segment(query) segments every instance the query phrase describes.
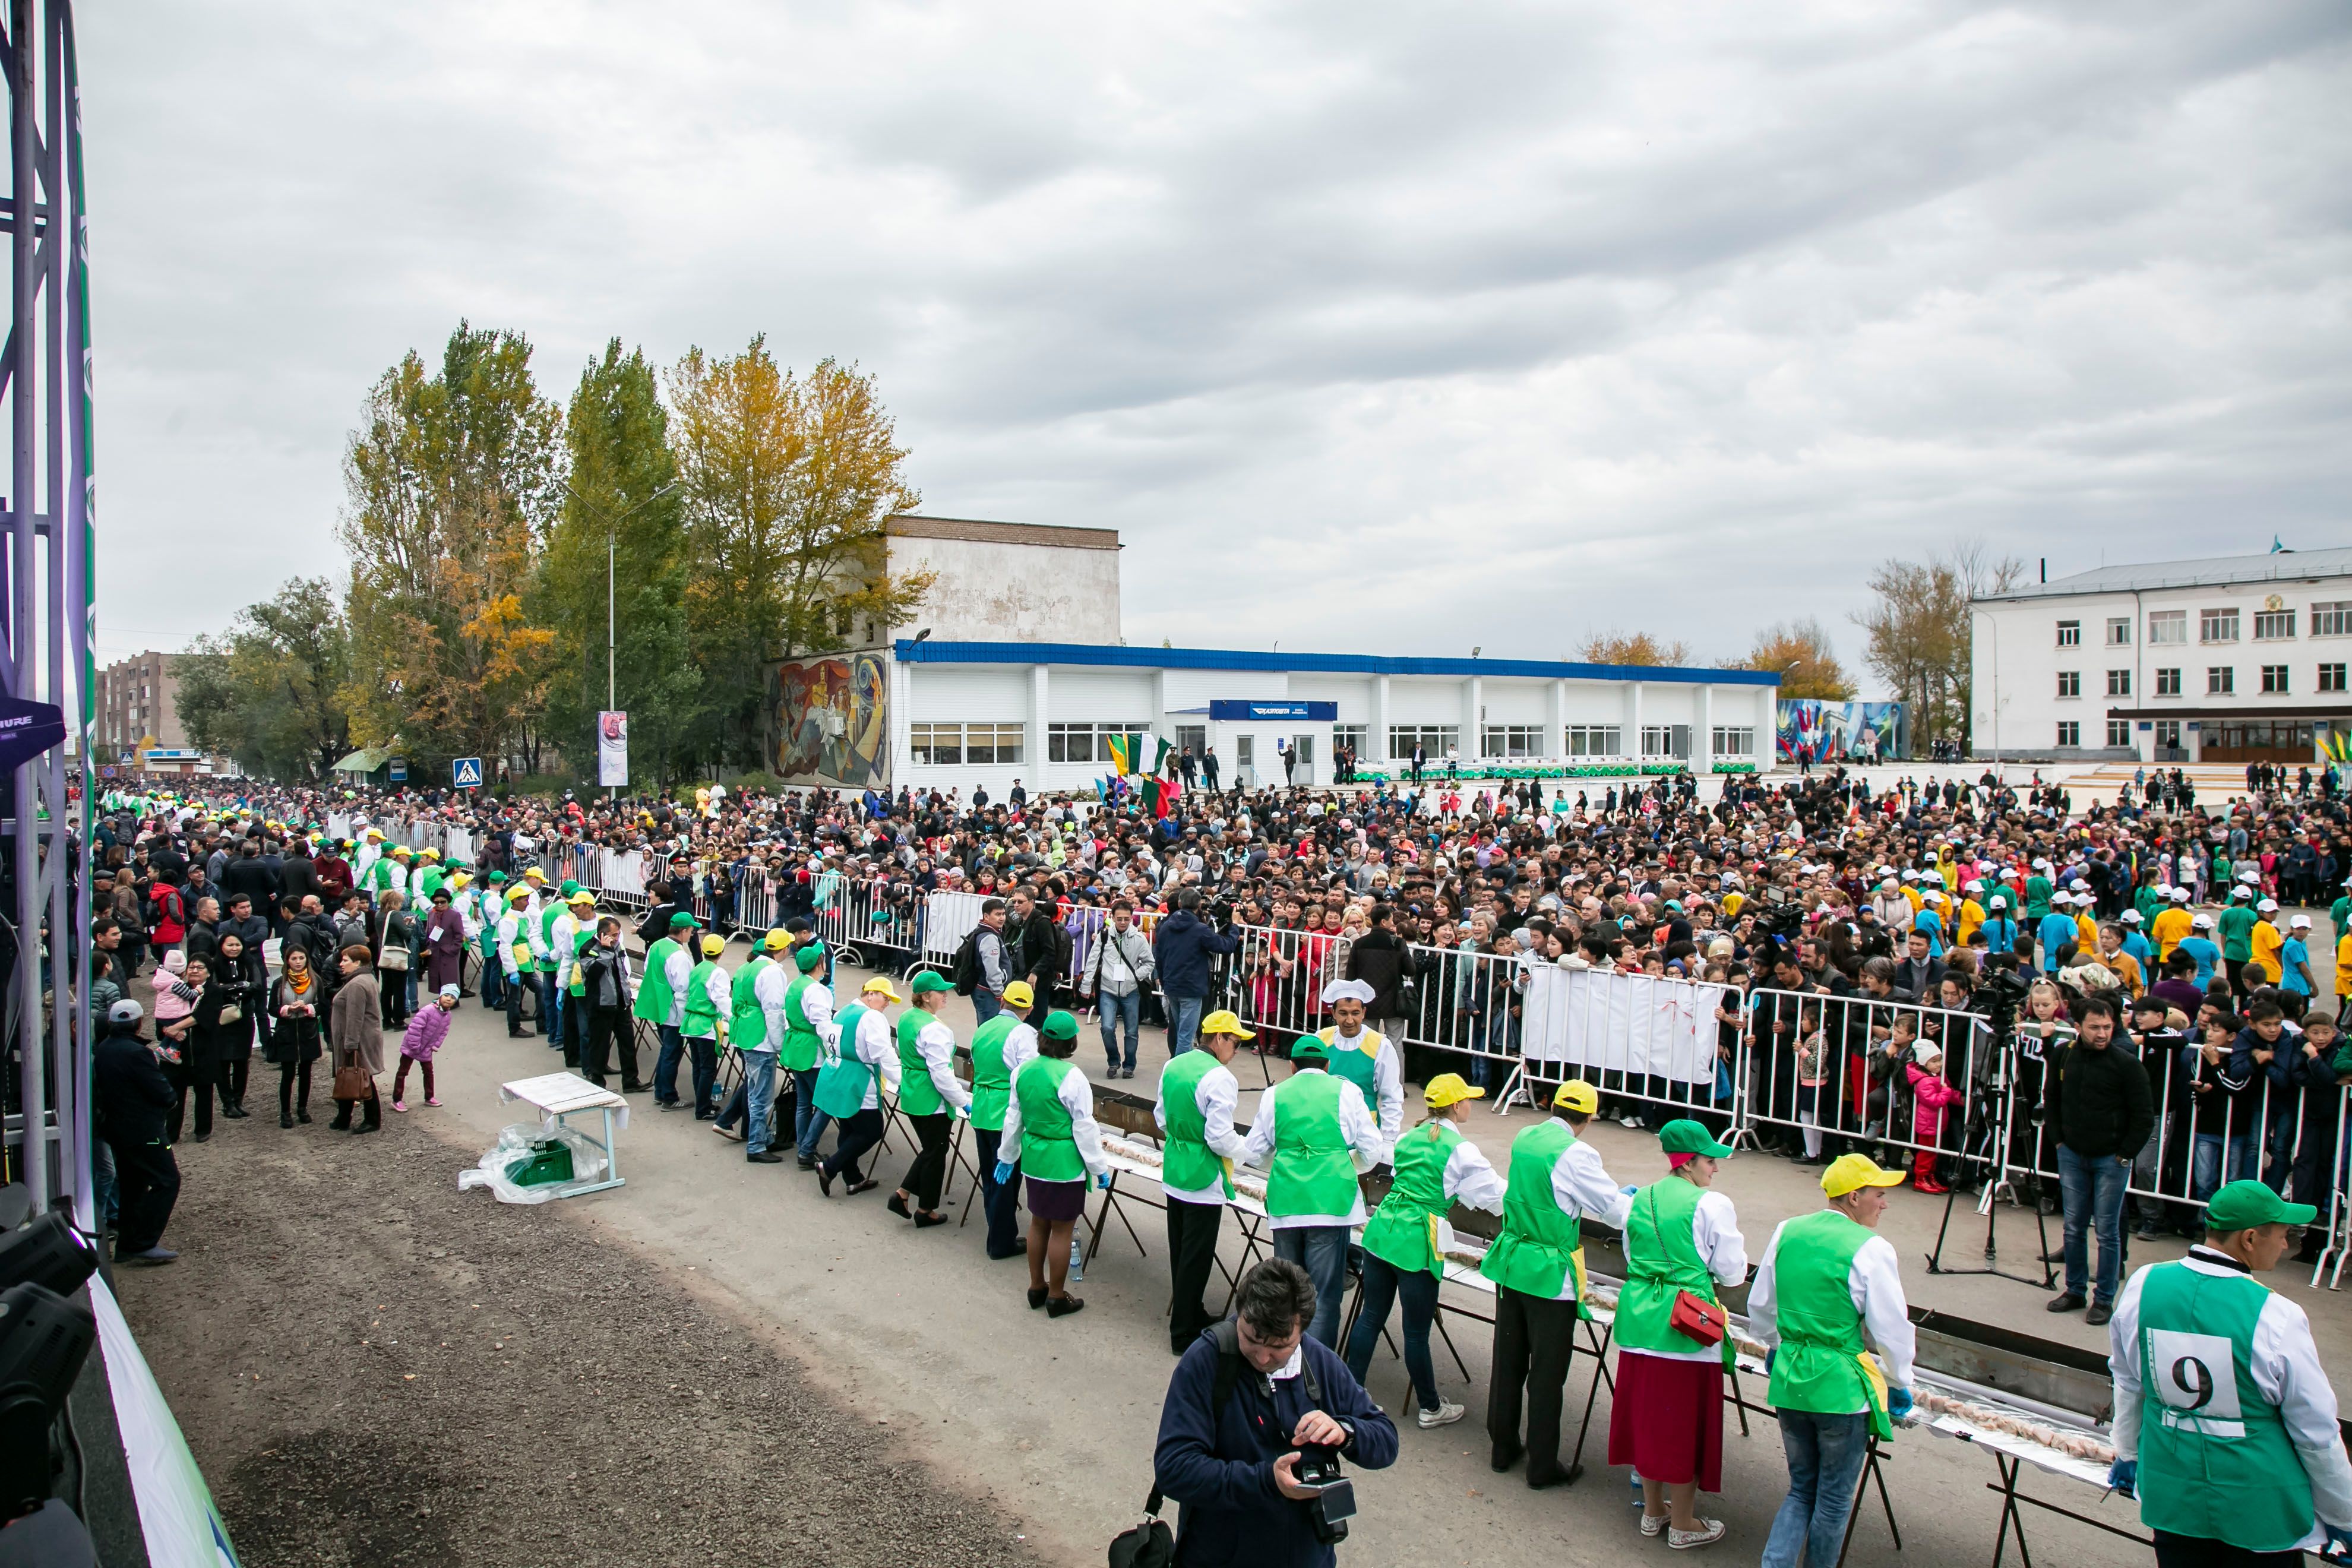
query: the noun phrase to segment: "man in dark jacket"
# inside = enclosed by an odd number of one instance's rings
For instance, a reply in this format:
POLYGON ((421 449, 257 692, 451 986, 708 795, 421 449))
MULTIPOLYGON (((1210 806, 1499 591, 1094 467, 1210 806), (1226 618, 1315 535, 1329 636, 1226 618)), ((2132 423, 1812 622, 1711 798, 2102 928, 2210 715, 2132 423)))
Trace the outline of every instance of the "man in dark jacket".
POLYGON ((322 903, 330 902, 329 890, 311 855, 308 842, 297 837, 290 842, 278 869, 278 882, 283 894, 299 900, 305 895, 315 893, 320 896, 322 903))
POLYGON ((2145 1145, 2155 1125, 2152 1092, 2145 1067, 2132 1050, 2111 1048, 2119 1026, 2115 1005, 2105 997, 2092 996, 2078 1005, 2078 1037, 2047 1062, 2045 1126, 2056 1130, 2064 1214, 2065 1290, 2045 1309, 2057 1313, 2083 1308, 2090 1278, 2086 1256, 2085 1233, 2095 1227, 2099 1243, 2095 1282, 2090 1284, 2088 1323, 2106 1323, 2121 1277, 2123 1259, 2122 1214, 2133 1160, 2145 1145))
POLYGON ((1155 1458, 1155 1487, 1180 1504, 1175 1560, 1180 1564, 1251 1563, 1256 1568, 1327 1568, 1337 1561, 1332 1548, 1318 1540, 1310 1511, 1317 1492, 1295 1481, 1302 1446, 1334 1448, 1350 1469, 1380 1469, 1392 1464, 1399 1451, 1395 1425, 1350 1375, 1339 1355, 1304 1333, 1316 1307, 1316 1289, 1304 1267, 1276 1258, 1259 1263, 1240 1283, 1234 1321, 1206 1331, 1183 1353, 1166 1393, 1155 1458), (1225 1362, 1229 1393, 1218 1399, 1221 1362, 1225 1362))
POLYGON ((143 1014, 138 1001, 117 1001, 110 1010, 106 1035, 93 1046, 92 1079, 96 1128, 113 1153, 119 1191, 118 1258, 147 1265, 172 1263, 178 1255, 160 1243, 179 1193, 180 1174, 166 1139, 168 1119, 177 1095, 152 1049, 139 1035, 143 1014))
MULTIPOLYGON (((259 860, 260 844, 257 838, 243 839, 238 854, 226 865, 219 880, 219 893, 226 910, 239 893, 249 897, 255 909, 274 909, 281 893, 278 879, 270 874, 259 860)), ((299 894, 293 899, 299 908, 299 894)))
POLYGON ((1055 989, 1064 980, 1062 945, 1065 933, 1048 909, 1039 904, 1031 890, 1017 888, 1008 898, 1008 917, 1002 933, 1013 979, 1027 980, 1035 998, 1029 1018, 1041 1024, 1052 1005, 1055 989))
POLYGON ((248 952, 258 952, 271 933, 268 921, 254 911, 261 905, 242 892, 229 895, 222 901, 226 912, 216 926, 219 936, 238 935, 248 952))
POLYGON ((1177 895, 1178 911, 1160 922, 1152 939, 1160 988, 1168 1002, 1171 1057, 1192 1048, 1211 990, 1212 957, 1237 952, 1242 939, 1237 932, 1220 933, 1198 918, 1199 890, 1187 888, 1177 895))
POLYGON ((1409 952, 1393 930, 1393 910, 1388 904, 1375 904, 1370 914, 1371 931, 1350 945, 1345 978, 1363 981, 1373 988, 1374 996, 1366 1010, 1374 1028, 1393 1038, 1401 1038, 1403 1031, 1398 1025, 1404 1010, 1398 997, 1411 963, 1409 952))

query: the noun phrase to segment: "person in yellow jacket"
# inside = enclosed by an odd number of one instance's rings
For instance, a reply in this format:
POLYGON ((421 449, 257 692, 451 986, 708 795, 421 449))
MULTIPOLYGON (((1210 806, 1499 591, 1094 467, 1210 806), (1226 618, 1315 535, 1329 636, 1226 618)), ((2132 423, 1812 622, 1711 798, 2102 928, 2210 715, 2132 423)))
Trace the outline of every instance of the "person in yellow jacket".
POLYGON ((2168 906, 2158 912, 2150 923, 2148 937, 2156 944, 2158 964, 2168 959, 2177 944, 2191 933, 2193 917, 2189 908, 2189 894, 2187 889, 2176 887, 2169 891, 2168 906))

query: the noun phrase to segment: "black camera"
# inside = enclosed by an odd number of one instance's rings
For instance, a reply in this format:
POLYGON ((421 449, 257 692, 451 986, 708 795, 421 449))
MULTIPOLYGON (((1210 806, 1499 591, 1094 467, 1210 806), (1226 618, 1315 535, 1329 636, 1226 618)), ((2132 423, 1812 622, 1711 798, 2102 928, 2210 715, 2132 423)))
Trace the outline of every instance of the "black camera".
POLYGON ((1352 1482, 1343 1475, 1337 1447, 1321 1445, 1302 1445, 1292 1475, 1297 1485, 1315 1489, 1317 1495, 1304 1503, 1318 1543, 1335 1544, 1348 1539, 1348 1521, 1357 1511, 1352 1482))

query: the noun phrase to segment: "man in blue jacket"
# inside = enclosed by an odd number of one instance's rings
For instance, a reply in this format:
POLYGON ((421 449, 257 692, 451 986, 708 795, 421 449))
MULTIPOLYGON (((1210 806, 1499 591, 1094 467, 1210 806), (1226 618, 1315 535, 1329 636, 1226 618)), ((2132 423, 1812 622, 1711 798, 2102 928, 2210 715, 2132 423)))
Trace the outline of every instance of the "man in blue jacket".
POLYGON ((1370 1400, 1335 1352, 1305 1335, 1318 1301, 1315 1286, 1304 1268, 1283 1258, 1261 1261, 1241 1282, 1234 1320, 1205 1331, 1181 1358, 1166 1394, 1155 1459, 1155 1489, 1180 1503, 1175 1562, 1196 1565, 1249 1563, 1258 1568, 1328 1568, 1337 1561, 1332 1547, 1318 1539, 1309 1508, 1317 1493, 1295 1480, 1302 1444, 1335 1447, 1348 1469, 1386 1468, 1398 1456, 1398 1436, 1390 1416, 1370 1400), (1223 1337, 1231 1338, 1235 1354, 1226 1371, 1230 1392, 1218 1400, 1223 1337))
POLYGON ((1160 921, 1153 937, 1154 956, 1160 986, 1169 1005, 1171 1057, 1192 1049, 1211 988, 1212 956, 1236 952, 1242 940, 1237 932, 1220 933, 1199 918, 1200 890, 1187 888, 1178 894, 1176 912, 1160 921))

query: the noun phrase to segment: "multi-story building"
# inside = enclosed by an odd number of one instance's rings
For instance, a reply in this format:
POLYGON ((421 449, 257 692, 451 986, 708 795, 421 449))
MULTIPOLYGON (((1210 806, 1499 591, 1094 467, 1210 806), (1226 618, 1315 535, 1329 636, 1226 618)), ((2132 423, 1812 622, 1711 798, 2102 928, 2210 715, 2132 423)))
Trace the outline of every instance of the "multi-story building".
POLYGON ((213 771, 211 760, 189 741, 176 709, 177 681, 173 656, 149 650, 110 665, 98 673, 91 750, 98 764, 138 763, 157 771, 191 773, 213 771))
POLYGON ((2316 761, 2330 732, 2352 736, 2352 547, 2098 568, 1979 598, 1974 602, 1972 739, 1977 754, 1987 757, 2298 763, 2316 761))

